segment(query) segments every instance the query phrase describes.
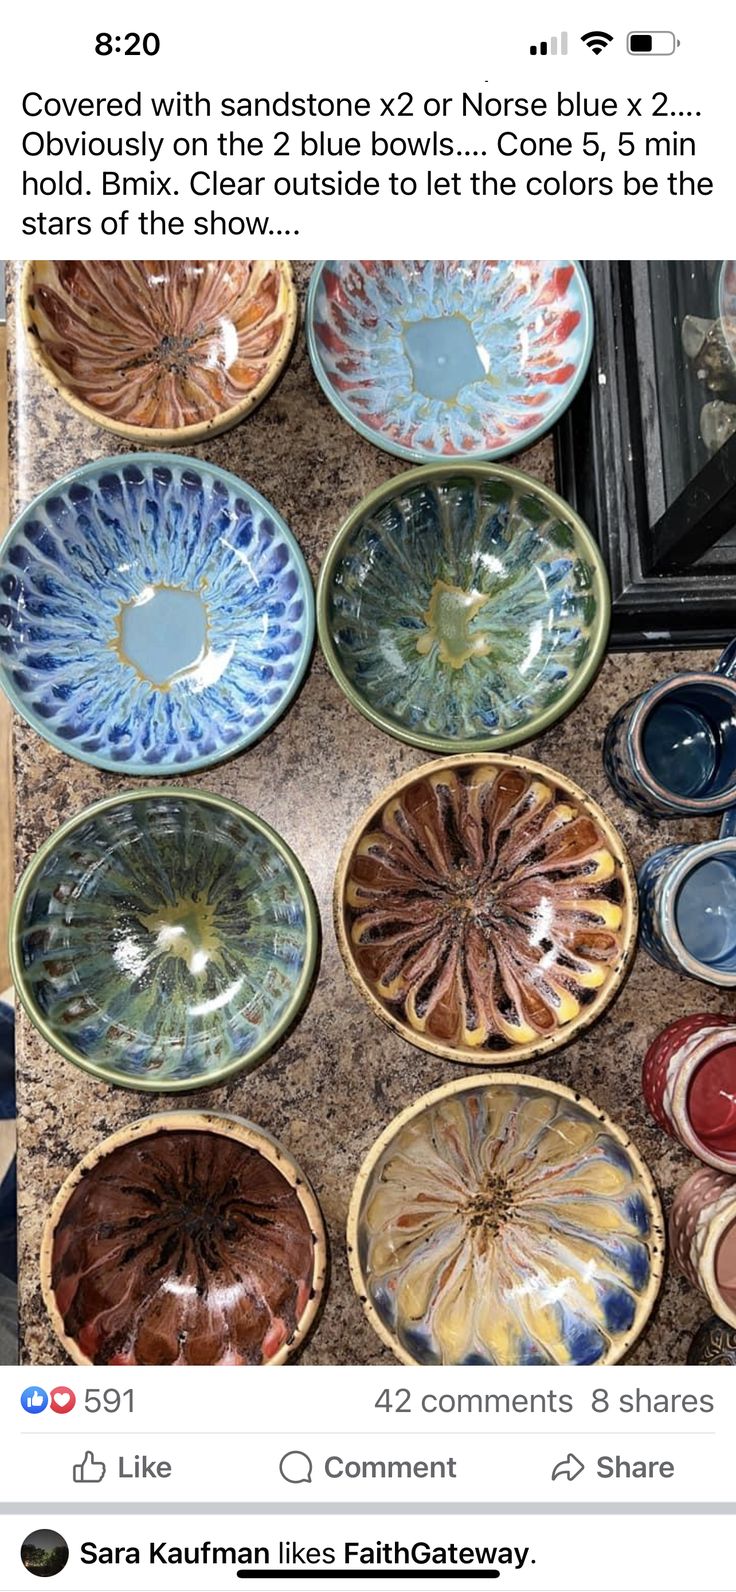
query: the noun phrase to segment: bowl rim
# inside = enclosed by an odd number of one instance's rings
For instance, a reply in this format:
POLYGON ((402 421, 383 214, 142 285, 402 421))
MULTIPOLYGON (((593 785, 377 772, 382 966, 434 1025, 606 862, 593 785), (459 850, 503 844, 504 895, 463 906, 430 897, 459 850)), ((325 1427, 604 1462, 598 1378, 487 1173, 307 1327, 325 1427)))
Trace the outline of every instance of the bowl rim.
MULTIPOLYGON (((383 433, 373 429, 354 413, 334 388, 325 369, 315 332, 315 307, 323 272, 329 261, 317 259, 311 272, 305 308, 305 333, 311 365, 320 387, 336 412, 361 436, 380 450, 410 462, 428 464, 444 460, 446 456, 404 446, 385 437, 383 433)), ((532 446, 557 424, 577 395, 588 372, 594 344, 594 311, 591 291, 581 261, 575 258, 567 262, 573 266, 576 280, 580 289, 585 322, 583 348, 577 371, 566 394, 552 405, 549 415, 521 438, 492 451, 453 456, 459 462, 492 462, 515 455, 532 446)))
POLYGON ((299 691, 308 668, 315 640, 316 618, 314 587, 304 555, 295 535, 277 509, 254 487, 230 471, 194 456, 143 450, 137 452, 106 455, 72 468, 41 491, 20 511, 0 541, 0 562, 5 558, 14 538, 28 520, 43 509, 48 499, 107 471, 116 472, 131 466, 141 467, 159 465, 184 471, 190 469, 208 478, 222 480, 231 491, 237 491, 271 518, 289 547, 305 602, 304 633, 298 661, 292 677, 278 702, 255 731, 247 732, 232 744, 183 764, 165 761, 155 766, 138 760, 118 761, 98 753, 86 753, 57 735, 29 706, 13 682, 4 660, 0 656, 0 686, 13 708, 41 738, 64 754, 86 765, 122 776, 129 775, 146 778, 164 778, 193 773, 230 759, 258 742, 284 714, 299 691))
POLYGON ((273 1051, 299 1015, 307 999, 317 963, 320 934, 318 907, 306 871, 289 845, 266 820, 232 800, 210 791, 166 785, 118 792, 86 806, 48 836, 29 861, 17 885, 11 909, 8 934, 9 958, 12 981, 23 1007, 35 1029, 55 1052, 84 1072, 105 1083, 139 1093, 178 1095, 220 1086, 236 1076, 249 1074, 273 1051), (154 799, 164 801, 173 799, 214 808, 246 823, 275 849, 289 870, 305 911, 306 939, 304 963, 287 1005, 274 1025, 251 1050, 213 1072, 168 1082, 155 1077, 125 1078, 117 1068, 84 1056, 69 1041, 55 1032, 33 998, 25 974, 20 948, 20 923, 25 907, 46 859, 81 825, 124 804, 154 799))
POLYGON ((363 811, 349 833, 340 854, 333 889, 333 918, 338 945, 348 976, 370 1008, 409 1044, 458 1064, 486 1068, 504 1068, 561 1049, 602 1017, 622 988, 635 960, 639 917, 639 898, 633 865, 620 835, 601 807, 569 777, 538 761, 510 754, 475 754, 435 760, 411 769, 383 789, 363 811), (433 774, 487 766, 513 767, 558 787, 577 802, 602 831, 621 874, 624 893, 624 922, 621 952, 611 976, 589 1005, 582 1007, 576 1018, 546 1037, 498 1053, 450 1045, 413 1031, 381 1002, 365 980, 354 957, 343 908, 348 873, 358 841, 389 802, 410 785, 433 774))
POLYGON ((39 1267, 42 1296, 56 1335, 75 1364, 89 1366, 96 1363, 82 1353, 76 1341, 66 1333, 52 1281, 53 1243, 58 1223, 69 1199, 83 1177, 117 1148, 164 1131, 207 1132, 233 1139, 257 1151, 277 1169, 294 1190, 308 1222, 314 1245, 313 1281, 309 1299, 292 1336, 265 1365, 281 1365, 300 1348, 313 1326, 323 1301, 328 1270, 328 1243, 325 1222, 315 1191, 296 1160, 281 1142, 259 1125, 232 1113, 213 1111, 177 1110, 152 1114, 119 1128, 88 1150, 67 1175, 57 1192, 45 1220, 39 1255, 39 1267))
POLYGON ((359 1226, 365 1193, 380 1157, 396 1135, 407 1123, 431 1106, 462 1093, 494 1088, 523 1087, 556 1095, 576 1105, 596 1118, 627 1153, 645 1193, 652 1219, 651 1237, 658 1242, 650 1250, 650 1273, 647 1286, 639 1302, 635 1321, 620 1343, 595 1364, 599 1366, 617 1363, 630 1349, 645 1329, 660 1290, 665 1270, 666 1234, 663 1208, 654 1179, 640 1152, 624 1130, 586 1096, 549 1078, 513 1072, 502 1075, 484 1074, 452 1081, 430 1091, 399 1112, 386 1126, 365 1155, 351 1194, 347 1222, 347 1248, 351 1279, 368 1320, 385 1345, 390 1348, 398 1360, 407 1365, 418 1364, 384 1323, 370 1298, 360 1257, 359 1226))
POLYGON ((535 738, 566 715, 588 690, 601 665, 606 651, 611 615, 610 585, 601 552, 580 516, 555 491, 524 472, 508 466, 485 463, 446 463, 428 465, 394 476, 366 495, 347 517, 333 537, 320 569, 317 587, 317 627, 320 645, 329 669, 347 700, 369 721, 395 739, 434 753, 455 754, 509 749, 535 738), (498 479, 521 493, 538 496, 552 515, 572 528, 582 554, 591 566, 595 611, 588 650, 579 669, 559 696, 548 707, 513 730, 472 739, 453 739, 402 726, 369 703, 347 676, 332 638, 329 611, 330 590, 337 562, 355 527, 385 502, 418 485, 449 476, 461 477, 466 475, 478 481, 498 479))
POLYGON ((28 259, 23 266, 19 297, 23 330, 34 361, 49 384, 68 405, 94 426, 144 446, 184 446, 204 441, 221 434, 239 423, 263 401, 276 383, 286 365, 294 343, 298 321, 298 296, 291 261, 278 259, 274 262, 286 286, 286 309, 284 329, 273 358, 272 365, 250 393, 209 421, 196 422, 179 428, 140 427, 127 422, 114 422, 78 396, 54 371, 43 352, 41 340, 34 328, 34 312, 30 305, 36 268, 49 262, 28 259))

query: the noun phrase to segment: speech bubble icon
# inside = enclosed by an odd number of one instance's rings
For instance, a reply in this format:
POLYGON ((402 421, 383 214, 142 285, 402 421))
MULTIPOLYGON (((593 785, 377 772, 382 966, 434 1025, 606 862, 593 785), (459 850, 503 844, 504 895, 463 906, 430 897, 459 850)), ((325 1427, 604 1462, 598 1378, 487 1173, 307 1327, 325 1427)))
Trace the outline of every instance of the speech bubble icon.
POLYGON ((312 1462, 310 1456, 303 1451, 292 1450, 282 1456, 279 1466, 280 1474, 285 1481, 292 1484, 311 1483, 312 1477, 312 1462))

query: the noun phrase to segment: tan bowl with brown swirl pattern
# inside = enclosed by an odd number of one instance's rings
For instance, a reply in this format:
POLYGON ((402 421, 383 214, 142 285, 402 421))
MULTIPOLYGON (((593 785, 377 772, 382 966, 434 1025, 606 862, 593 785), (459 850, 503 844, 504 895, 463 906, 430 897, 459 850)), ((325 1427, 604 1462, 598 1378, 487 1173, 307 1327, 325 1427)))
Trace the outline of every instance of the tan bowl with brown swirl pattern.
POLYGON ((54 1202, 45 1227, 40 1260, 42 1293, 58 1338, 74 1362, 86 1365, 279 1365, 300 1349, 319 1312, 326 1282, 327 1238, 319 1205, 312 1188, 285 1148, 262 1129, 237 1117, 210 1112, 179 1111, 150 1116, 117 1131, 90 1151, 67 1177, 54 1202))
POLYGON ((28 341, 41 370, 63 399, 92 423, 142 446, 172 447, 200 442, 230 429, 249 414, 272 389, 290 354, 297 322, 298 302, 291 267, 288 261, 31 261, 25 263, 20 306, 28 341))
POLYGON ((484 1066, 510 1064, 562 1047, 599 1017, 622 985, 635 954, 638 904, 634 872, 622 841, 602 810, 574 782, 548 767, 520 757, 475 754, 432 762, 410 772, 382 793, 357 823, 344 848, 336 876, 334 904, 337 938, 349 973, 372 1008, 412 1044, 455 1061, 484 1066))

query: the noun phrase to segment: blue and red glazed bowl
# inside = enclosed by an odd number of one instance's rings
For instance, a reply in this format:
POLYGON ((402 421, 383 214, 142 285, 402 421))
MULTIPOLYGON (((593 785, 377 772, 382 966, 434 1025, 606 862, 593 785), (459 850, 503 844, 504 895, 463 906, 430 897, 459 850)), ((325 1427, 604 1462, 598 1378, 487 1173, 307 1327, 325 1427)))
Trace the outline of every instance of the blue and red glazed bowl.
POLYGON ((360 434, 388 452, 418 463, 453 459, 498 460, 531 445, 557 422, 579 389, 589 363, 594 336, 591 297, 582 269, 575 261, 462 260, 444 261, 326 261, 318 262, 312 277, 307 306, 307 340, 315 373, 332 405, 360 434))

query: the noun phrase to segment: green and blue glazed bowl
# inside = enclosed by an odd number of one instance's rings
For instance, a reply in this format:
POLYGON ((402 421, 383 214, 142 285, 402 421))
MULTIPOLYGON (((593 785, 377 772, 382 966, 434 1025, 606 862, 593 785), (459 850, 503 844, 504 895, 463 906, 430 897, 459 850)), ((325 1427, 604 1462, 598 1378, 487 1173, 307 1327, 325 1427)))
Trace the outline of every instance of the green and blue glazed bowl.
POLYGON ((290 1027, 308 996, 318 950, 318 912, 306 875, 286 843, 260 818, 224 798, 205 792, 163 788, 125 793, 93 804, 63 826, 37 851, 20 882, 10 918, 10 959, 16 990, 35 1027, 62 1056, 105 1082, 144 1091, 179 1092, 217 1085, 256 1066, 290 1027))
POLYGON ((351 703, 378 727, 408 743, 442 754, 504 750, 534 738, 561 718, 584 695, 602 662, 610 620, 610 594, 602 557, 587 528, 567 503, 543 484, 509 467, 479 464, 437 464, 395 477, 358 504, 334 539, 321 570, 317 603, 319 637, 329 668, 351 703))

